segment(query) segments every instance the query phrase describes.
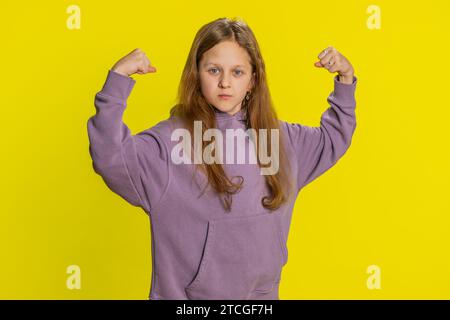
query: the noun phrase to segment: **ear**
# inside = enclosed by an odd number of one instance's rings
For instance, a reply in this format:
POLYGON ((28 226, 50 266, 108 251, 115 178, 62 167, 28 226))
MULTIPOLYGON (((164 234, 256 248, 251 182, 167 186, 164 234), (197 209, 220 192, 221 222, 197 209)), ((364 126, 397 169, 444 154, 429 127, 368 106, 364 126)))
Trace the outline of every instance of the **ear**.
POLYGON ((248 91, 250 91, 254 88, 255 84, 255 78, 256 74, 254 71, 251 78, 251 80, 248 87, 248 91))

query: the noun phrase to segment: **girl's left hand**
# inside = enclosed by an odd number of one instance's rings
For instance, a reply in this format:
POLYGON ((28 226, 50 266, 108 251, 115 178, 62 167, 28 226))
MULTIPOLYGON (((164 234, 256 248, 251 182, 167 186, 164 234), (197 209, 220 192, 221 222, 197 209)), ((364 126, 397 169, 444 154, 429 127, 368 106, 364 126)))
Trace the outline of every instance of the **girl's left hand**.
POLYGON ((321 60, 314 63, 315 66, 320 68, 323 67, 327 69, 331 73, 338 72, 339 76, 339 81, 344 83, 351 84, 353 83, 354 70, 352 66, 348 60, 339 52, 333 47, 329 46, 321 52, 317 57, 321 60))

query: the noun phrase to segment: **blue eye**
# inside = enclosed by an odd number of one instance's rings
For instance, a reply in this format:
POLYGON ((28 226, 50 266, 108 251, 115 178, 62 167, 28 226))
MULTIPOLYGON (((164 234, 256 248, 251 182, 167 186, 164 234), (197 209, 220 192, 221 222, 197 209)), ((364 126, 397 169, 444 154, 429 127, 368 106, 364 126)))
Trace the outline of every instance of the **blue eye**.
MULTIPOLYGON (((236 70, 236 72, 240 72, 237 74, 240 75, 244 73, 240 70, 236 70)), ((209 72, 213 70, 219 70, 216 68, 212 68, 208 70, 209 72)), ((216 74, 214 71, 213 74, 216 74)))

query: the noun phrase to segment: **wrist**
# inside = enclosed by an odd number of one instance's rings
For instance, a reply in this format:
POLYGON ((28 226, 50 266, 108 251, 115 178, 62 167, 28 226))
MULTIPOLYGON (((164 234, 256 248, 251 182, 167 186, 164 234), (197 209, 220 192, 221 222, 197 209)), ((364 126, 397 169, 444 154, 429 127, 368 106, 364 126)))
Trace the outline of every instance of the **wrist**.
POLYGON ((353 82, 354 75, 353 74, 343 75, 339 74, 339 78, 338 76, 339 82, 341 82, 347 84, 352 84, 353 82))
POLYGON ((128 73, 124 72, 124 71, 117 67, 113 67, 111 70, 115 72, 125 76, 129 76, 128 73))

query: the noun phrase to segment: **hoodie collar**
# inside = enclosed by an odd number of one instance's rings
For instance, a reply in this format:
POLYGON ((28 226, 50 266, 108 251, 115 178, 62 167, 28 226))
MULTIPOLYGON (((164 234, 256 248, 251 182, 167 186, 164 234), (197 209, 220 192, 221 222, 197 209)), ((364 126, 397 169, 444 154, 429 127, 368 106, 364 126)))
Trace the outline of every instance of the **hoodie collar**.
POLYGON ((246 110, 242 108, 237 112, 233 115, 228 114, 230 113, 224 112, 216 108, 214 108, 216 117, 216 120, 220 121, 223 120, 227 120, 234 119, 240 121, 245 121, 246 117, 246 110))

